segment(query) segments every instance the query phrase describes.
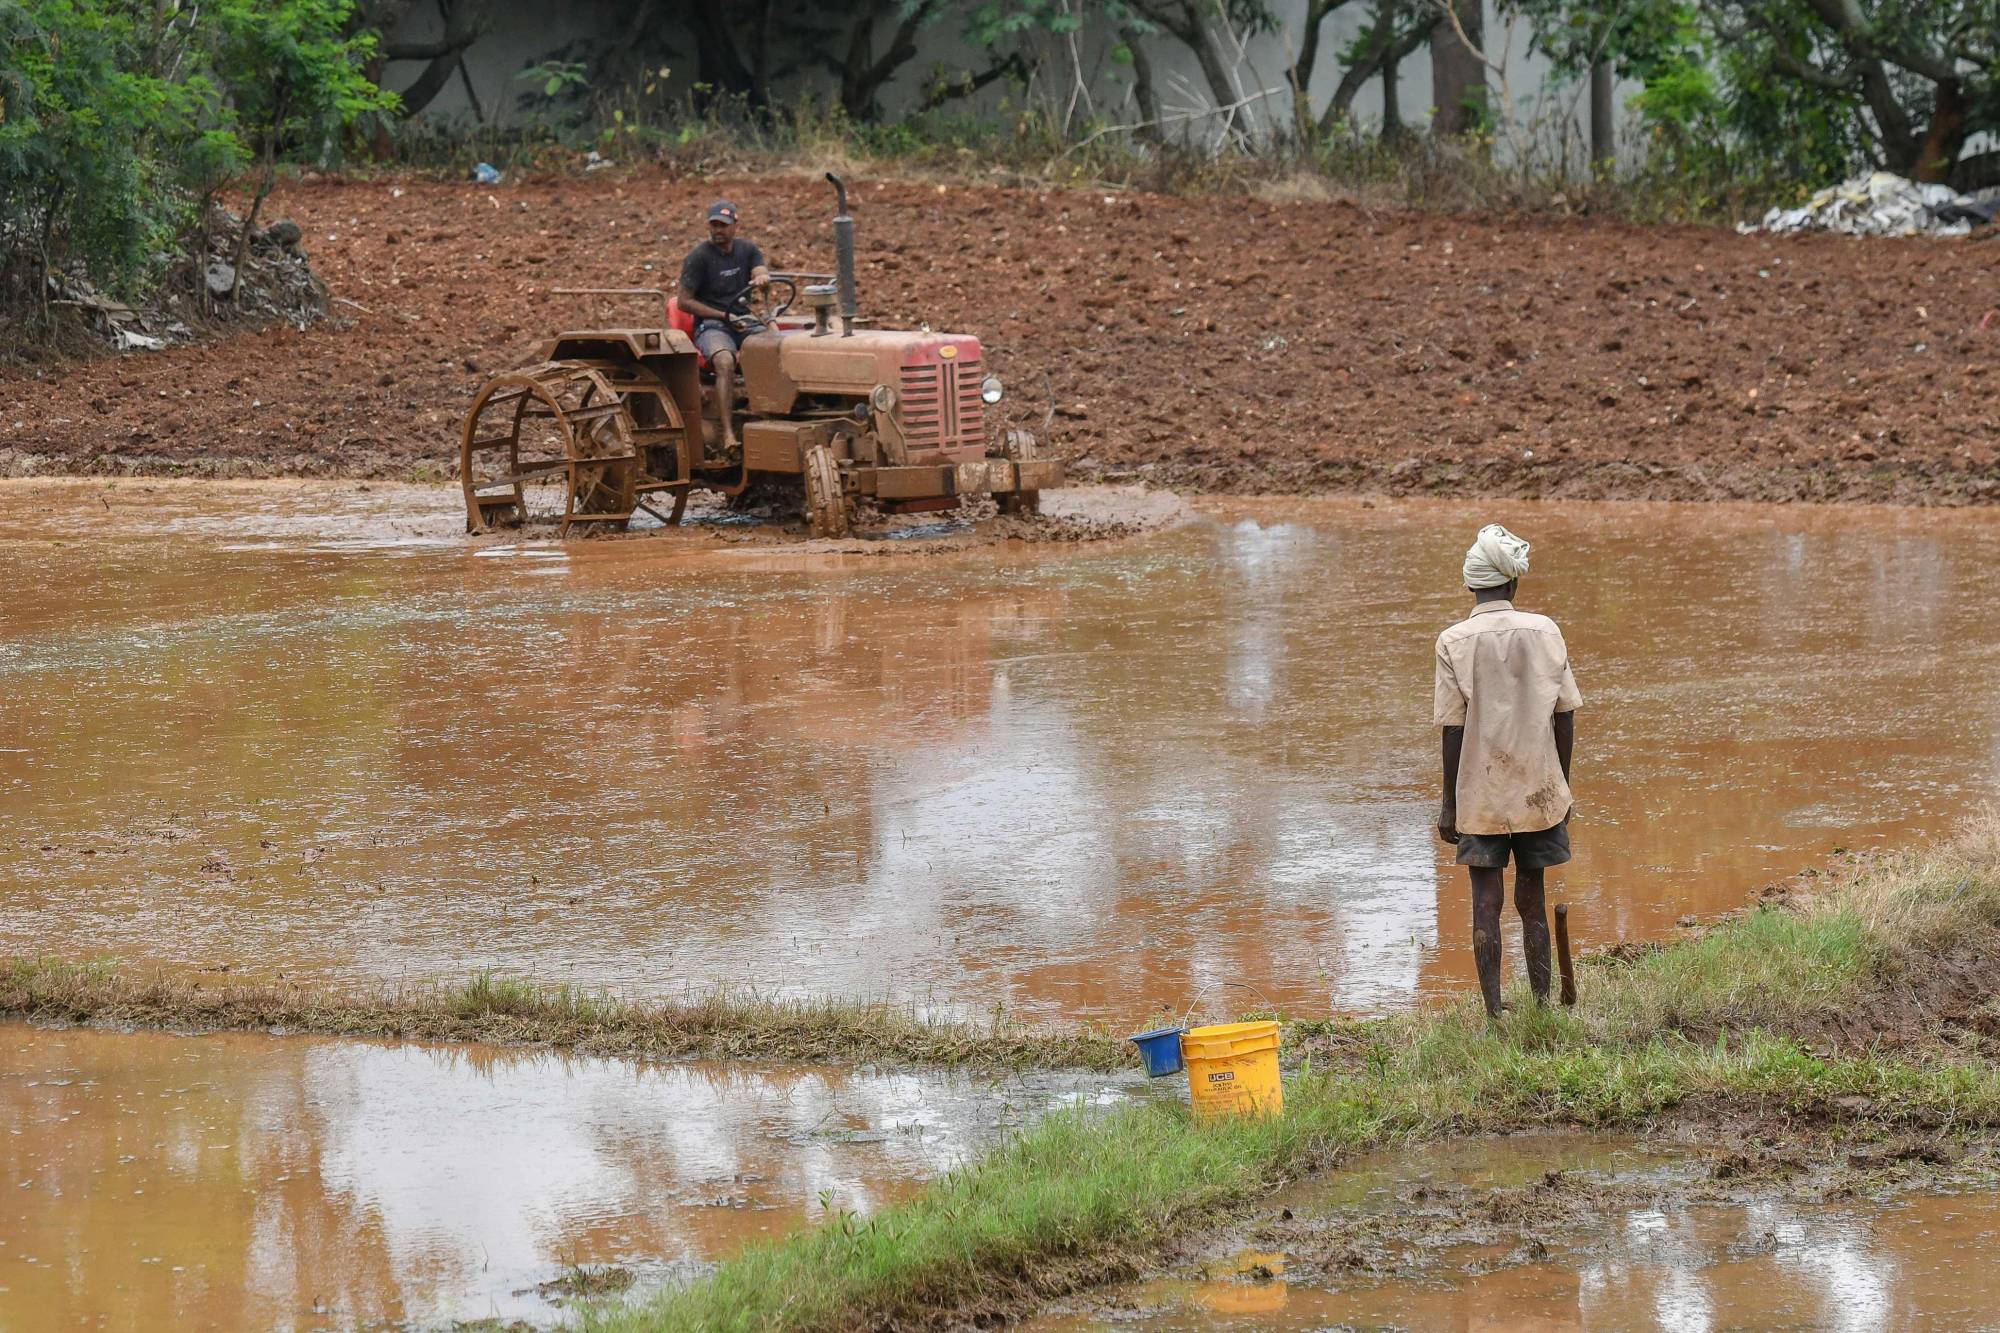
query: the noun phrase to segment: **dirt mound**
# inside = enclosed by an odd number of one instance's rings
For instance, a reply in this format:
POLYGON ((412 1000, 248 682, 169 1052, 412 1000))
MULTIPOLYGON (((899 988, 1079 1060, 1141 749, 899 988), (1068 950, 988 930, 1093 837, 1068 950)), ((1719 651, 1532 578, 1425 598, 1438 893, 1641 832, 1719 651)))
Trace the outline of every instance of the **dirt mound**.
MULTIPOLYGON (((1022 423, 1053 419, 1056 446, 1084 477, 1231 491, 1363 490, 1596 497, 1989 501, 2000 497, 2000 421, 1991 404, 2000 330, 1986 244, 1767 236, 1550 218, 1500 219, 1373 214, 1353 206, 863 183, 857 194, 863 307, 891 321, 967 329, 983 337, 1022 423)), ((679 182, 605 174, 497 187, 407 179, 293 184, 273 203, 304 226, 303 248, 340 303, 325 324, 244 334, 227 343, 0 375, 0 470, 446 477, 459 417, 483 372, 526 362, 547 332, 593 316, 553 286, 671 284, 710 196, 726 192, 746 207, 745 229, 783 266, 824 267, 829 258, 827 187, 807 177, 679 182)))
POLYGON ((76 308, 88 330, 111 352, 153 351, 228 337, 231 323, 258 328, 280 321, 302 329, 328 313, 330 294, 299 245, 303 229, 286 219, 255 230, 237 263, 241 219, 218 207, 210 217, 204 254, 179 265, 158 288, 151 303, 138 309, 111 298, 94 285, 80 267, 52 278, 58 304, 76 308))

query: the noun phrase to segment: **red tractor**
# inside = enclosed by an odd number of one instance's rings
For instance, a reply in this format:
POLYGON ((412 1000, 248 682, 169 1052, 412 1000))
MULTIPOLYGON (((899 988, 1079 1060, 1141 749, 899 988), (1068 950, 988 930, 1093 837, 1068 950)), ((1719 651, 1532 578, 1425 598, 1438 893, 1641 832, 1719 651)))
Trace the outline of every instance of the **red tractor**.
POLYGON ((494 377, 476 395, 461 430, 460 470, 471 533, 541 521, 622 530, 640 509, 669 524, 681 521, 689 493, 697 487, 738 498, 756 481, 772 481, 798 494, 813 537, 845 536, 859 504, 893 512, 956 509, 970 497, 993 495, 1004 512, 1033 512, 1041 490, 1062 484, 1063 464, 1040 457, 1032 431, 989 429, 988 410, 1002 401, 1003 385, 987 371, 976 336, 874 328, 859 315, 854 275, 854 227, 841 180, 829 173, 840 209, 834 223, 838 275, 773 273, 773 287, 785 289, 765 328, 742 339, 736 404, 741 452, 724 455, 714 379, 692 341, 693 321, 668 294, 652 289, 557 289, 561 295, 657 298, 664 316, 659 327, 612 327, 563 332, 543 346, 536 366, 494 377))

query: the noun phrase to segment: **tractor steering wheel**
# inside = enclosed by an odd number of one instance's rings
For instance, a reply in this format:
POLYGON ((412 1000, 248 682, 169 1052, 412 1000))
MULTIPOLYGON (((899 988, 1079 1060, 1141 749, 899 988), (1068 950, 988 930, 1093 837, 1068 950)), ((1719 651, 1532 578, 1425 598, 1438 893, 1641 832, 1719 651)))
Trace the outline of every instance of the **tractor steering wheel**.
MULTIPOLYGON (((769 279, 770 284, 783 284, 787 290, 786 298, 770 309, 769 318, 772 323, 782 316, 796 300, 798 295, 798 285, 794 279, 785 275, 772 274, 769 279)), ((771 298, 767 295, 767 303, 771 298)))

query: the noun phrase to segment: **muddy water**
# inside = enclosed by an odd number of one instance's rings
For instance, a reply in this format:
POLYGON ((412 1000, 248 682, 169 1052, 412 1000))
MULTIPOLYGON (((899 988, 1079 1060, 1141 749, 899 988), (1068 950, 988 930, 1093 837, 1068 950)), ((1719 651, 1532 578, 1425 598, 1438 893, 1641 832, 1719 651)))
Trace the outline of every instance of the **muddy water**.
POLYGON ((570 1265, 620 1265, 656 1285, 743 1245, 844 1210, 866 1215, 1053 1102, 1137 1095, 1133 1080, 1039 1077, 1003 1080, 696 1064, 652 1066, 469 1046, 447 1048, 244 1035, 190 1037, 0 1026, 0 1329, 92 1326, 274 1329, 498 1317, 549 1320, 559 1311, 537 1285, 559 1280, 570 1265))
POLYGON ((1089 1310, 1032 1320, 1027 1333, 1078 1333, 1098 1329, 1188 1333, 1224 1329, 1272 1333, 1331 1328, 1409 1333, 1498 1333, 1515 1330, 1740 1330, 1755 1333, 1811 1329, 1863 1333, 1994 1328, 2000 1281, 1984 1258, 2000 1245, 2000 1193, 1988 1188, 1949 1193, 1854 1193, 1834 1202, 1789 1200, 1785 1186, 1767 1181, 1742 1201, 1684 1203, 1673 1198, 1673 1181, 1701 1160, 1624 1140, 1563 1137, 1558 1140, 1488 1141, 1416 1154, 1390 1154, 1289 1197, 1299 1217, 1426 1209, 1420 1187, 1485 1189, 1526 1184, 1553 1167, 1569 1172, 1568 1192, 1587 1194, 1591 1184, 1655 1183, 1661 1198, 1623 1205, 1546 1242, 1525 1242, 1505 1223, 1488 1238, 1428 1245, 1390 1223, 1363 1263, 1337 1272, 1280 1250, 1251 1248, 1222 1253, 1184 1276, 1134 1284, 1091 1298, 1089 1310))
POLYGON ((1467 982, 1465 890, 1432 835, 1436 736, 1428 717, 1432 636, 1464 609, 1457 562, 1476 521, 1503 518, 1537 543, 1526 603, 1565 624, 1587 702, 1578 727, 1576 861, 1552 878, 1584 944, 1663 935, 1829 853, 1945 828, 1994 793, 2000 756, 1999 516, 1891 510, 1272 501, 1215 504, 1178 529, 1113 543, 871 555, 738 548, 721 524, 688 540, 467 545, 450 494, 411 487, 0 485, 0 562, 10 594, 0 617, 0 950, 100 954, 244 976, 399 982, 491 966, 646 993, 717 983, 1135 1020, 1156 1006, 1229 1011, 1262 995, 1302 1012, 1386 1010, 1467 982))

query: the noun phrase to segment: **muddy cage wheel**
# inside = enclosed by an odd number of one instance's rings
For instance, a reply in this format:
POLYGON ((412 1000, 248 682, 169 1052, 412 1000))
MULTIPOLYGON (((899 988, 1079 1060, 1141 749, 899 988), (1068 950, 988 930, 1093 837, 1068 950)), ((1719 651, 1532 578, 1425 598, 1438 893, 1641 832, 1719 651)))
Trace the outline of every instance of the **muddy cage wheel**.
MULTIPOLYGON (((1002 437, 998 452, 1000 456, 1016 463, 1035 461, 1038 456, 1037 442, 1032 432, 1024 430, 1009 430, 1002 437)), ((1037 514, 1040 510, 1040 491, 1017 491, 1001 493, 995 498, 1002 514, 1037 514)))
POLYGON ((848 531, 848 510, 843 481, 832 451, 824 445, 816 445, 808 450, 804 459, 805 512, 811 536, 815 538, 838 538, 846 536, 848 531))
POLYGON ((642 467, 637 440, 641 425, 679 422, 666 388, 621 361, 558 361, 494 378, 476 397, 462 428, 460 467, 470 532, 540 521, 555 522, 563 532, 623 530, 635 506, 642 467))

